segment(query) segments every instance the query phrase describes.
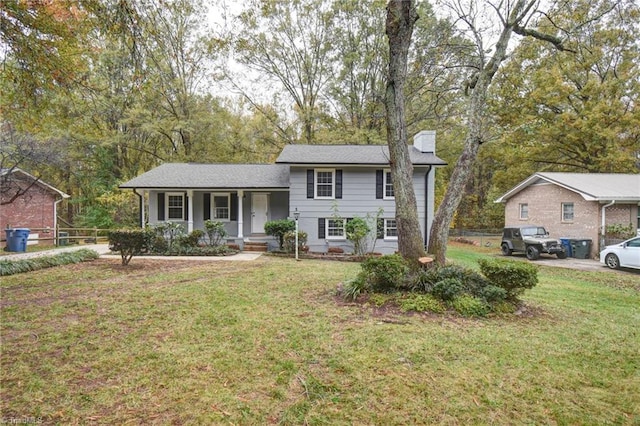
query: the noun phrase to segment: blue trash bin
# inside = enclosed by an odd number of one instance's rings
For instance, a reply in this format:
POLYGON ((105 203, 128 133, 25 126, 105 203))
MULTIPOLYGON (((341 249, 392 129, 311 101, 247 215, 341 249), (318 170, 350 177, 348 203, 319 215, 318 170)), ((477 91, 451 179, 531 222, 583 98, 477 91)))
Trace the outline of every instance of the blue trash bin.
POLYGON ((574 257, 570 238, 560 238, 561 245, 565 248, 565 251, 568 257, 574 257))
POLYGON ((16 228, 12 229, 6 229, 7 250, 10 252, 26 252, 27 246, 27 242, 30 231, 30 229, 26 228, 16 228))

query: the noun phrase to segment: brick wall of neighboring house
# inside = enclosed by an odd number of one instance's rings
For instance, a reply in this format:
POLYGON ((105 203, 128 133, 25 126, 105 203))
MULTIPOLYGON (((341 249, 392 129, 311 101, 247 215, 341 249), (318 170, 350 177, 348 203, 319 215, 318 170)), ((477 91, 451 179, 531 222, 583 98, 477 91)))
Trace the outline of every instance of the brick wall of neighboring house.
MULTIPOLYGON (((54 204, 57 199, 56 195, 41 185, 36 184, 29 188, 27 193, 15 199, 12 203, 4 205, 0 205, 0 229, 2 233, 2 240, 6 239, 6 235, 4 230, 8 227, 17 228, 27 228, 31 229, 40 228, 52 228, 55 226, 54 213, 54 204)), ((23 181, 19 184, 24 185, 27 183, 23 181)), ((11 184, 16 184, 12 179, 11 184)), ((2 201, 7 200, 4 197, 2 201)), ((39 233, 42 231, 35 231, 39 233)))
MULTIPOLYGON (((579 194, 550 183, 533 184, 522 190, 507 201, 505 208, 505 225, 515 225, 528 223, 544 226, 553 238, 591 239, 591 256, 596 258, 599 252, 601 217, 601 205, 596 201, 587 201, 579 194), (562 221, 562 203, 574 203, 574 219, 570 221, 562 221), (519 219, 520 207, 525 202, 528 206, 528 219, 519 219)), ((623 223, 634 223, 633 217, 637 218, 638 205, 624 204, 608 207, 606 214, 606 224, 623 223)))

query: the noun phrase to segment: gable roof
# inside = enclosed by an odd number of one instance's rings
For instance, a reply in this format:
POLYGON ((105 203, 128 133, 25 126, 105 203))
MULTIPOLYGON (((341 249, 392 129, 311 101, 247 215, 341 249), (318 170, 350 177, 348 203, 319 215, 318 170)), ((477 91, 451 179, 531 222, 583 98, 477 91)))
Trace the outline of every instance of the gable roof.
POLYGON ((31 180, 36 181, 36 184, 42 187, 46 190, 60 196, 62 199, 70 198, 70 196, 64 192, 48 184, 40 179, 21 169, 17 167, 7 168, 0 169, 0 176, 4 176, 8 174, 20 174, 31 180))
POLYGON ((615 174, 593 173, 565 173, 547 172, 545 173, 536 173, 526 179, 496 200, 495 202, 505 202, 510 198, 527 187, 538 184, 547 183, 554 184, 579 194, 587 201, 623 201, 640 202, 640 174, 615 174))
MULTIPOLYGON (((286 145, 277 159, 276 163, 294 164, 323 165, 370 165, 389 166, 390 159, 388 146, 384 145, 304 145, 286 145)), ((441 166, 446 165, 446 162, 439 158, 432 152, 421 152, 413 146, 409 146, 410 159, 414 165, 432 165, 441 166)))
POLYGON ((277 189, 281 188, 285 189, 289 187, 289 168, 283 165, 265 164, 210 164, 188 163, 165 163, 120 185, 120 188, 191 189, 270 188, 277 189))

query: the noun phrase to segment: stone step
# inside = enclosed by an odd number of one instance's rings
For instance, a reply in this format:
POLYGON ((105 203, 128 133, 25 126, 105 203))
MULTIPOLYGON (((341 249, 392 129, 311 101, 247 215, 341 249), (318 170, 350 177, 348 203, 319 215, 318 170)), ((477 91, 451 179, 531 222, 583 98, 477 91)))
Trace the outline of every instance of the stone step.
POLYGON ((267 252, 268 248, 268 246, 266 242, 245 242, 244 244, 243 251, 263 252, 267 252))

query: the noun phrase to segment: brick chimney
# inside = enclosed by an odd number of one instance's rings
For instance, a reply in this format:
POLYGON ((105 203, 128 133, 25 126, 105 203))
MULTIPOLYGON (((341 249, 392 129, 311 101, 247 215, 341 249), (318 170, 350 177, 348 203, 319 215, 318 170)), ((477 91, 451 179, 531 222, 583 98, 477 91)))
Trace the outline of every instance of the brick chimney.
POLYGON ((413 145, 417 150, 425 153, 427 152, 435 154, 436 146, 435 135, 436 137, 436 130, 424 130, 417 133, 414 137, 414 141, 413 145))

